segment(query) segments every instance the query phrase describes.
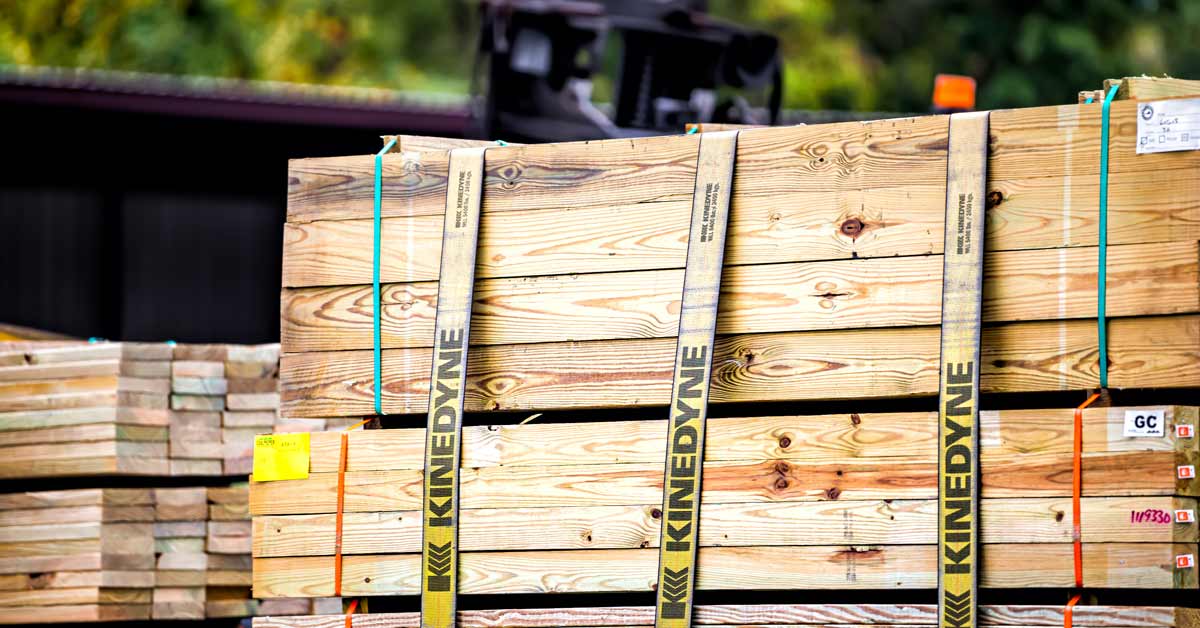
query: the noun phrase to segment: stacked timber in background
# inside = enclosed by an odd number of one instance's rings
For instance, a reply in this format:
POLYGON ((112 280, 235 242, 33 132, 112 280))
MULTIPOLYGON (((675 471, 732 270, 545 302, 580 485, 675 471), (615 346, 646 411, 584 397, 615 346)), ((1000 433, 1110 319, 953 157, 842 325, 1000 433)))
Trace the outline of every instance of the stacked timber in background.
MULTIPOLYGON (((0 623, 235 618, 255 615, 261 603, 250 595, 251 550, 247 484, 222 479, 250 474, 254 435, 278 430, 322 430, 348 421, 303 420, 284 423, 278 419, 278 344, 258 346, 56 341, 0 343, 0 477, 11 480, 61 476, 59 484, 112 482, 145 488, 64 490, 54 492, 0 494, 0 623), (203 476, 203 486, 179 486, 170 476, 203 476)), ((277 614, 316 612, 312 600, 267 601, 261 609, 277 614)))
POLYGON ((0 539, 4 552, 0 559, 0 623, 34 623, 136 620, 151 618, 151 606, 155 588, 155 501, 152 489, 86 489, 0 495, 0 539))
POLYGON ((205 615, 205 579, 208 562, 205 545, 208 511, 207 490, 203 487, 155 488, 155 550, 157 559, 152 617, 157 620, 178 619, 203 619, 205 615))
MULTIPOLYGON (((283 425, 278 418, 278 345, 192 345, 168 343, 0 342, 0 477, 128 475, 151 476, 215 476, 249 475, 254 434, 299 428, 292 420, 283 425)), ((302 427, 306 429, 326 429, 324 419, 302 427)))
POLYGON ((168 442, 172 347, 163 343, 137 343, 59 344, 15 343, 16 349, 9 349, 7 343, 0 343, 0 478, 85 475, 167 475, 169 471, 168 442))
MULTIPOLYGON (((899 413, 709 419, 700 509, 698 587, 704 589, 928 589, 936 587, 937 483, 937 413, 899 413), (771 570, 782 561, 789 569, 771 570)), ((464 429, 461 469, 461 593, 595 592, 649 591, 655 583, 666 434, 661 421, 609 421, 583 423, 476 426, 464 429)), ((1196 510, 1197 480, 1178 478, 1177 465, 1197 463, 1196 439, 1174 438, 1174 425, 1197 426, 1196 407, 1154 407, 1168 422, 1162 439, 1125 438, 1121 434, 1126 408, 1090 408, 1084 415, 1082 522, 1085 583, 1102 588, 1197 589, 1196 569, 1175 567, 1176 556, 1197 553, 1197 525, 1174 522, 1177 510, 1196 510)), ((1072 410, 1007 410, 982 414, 982 586, 994 588, 1072 587, 1072 410)), ((350 432, 343 530, 343 593, 349 596, 418 594, 424 429, 388 429, 350 432)), ((313 434, 309 479, 252 483, 255 594, 274 597, 328 596, 332 590, 339 434, 313 434)))

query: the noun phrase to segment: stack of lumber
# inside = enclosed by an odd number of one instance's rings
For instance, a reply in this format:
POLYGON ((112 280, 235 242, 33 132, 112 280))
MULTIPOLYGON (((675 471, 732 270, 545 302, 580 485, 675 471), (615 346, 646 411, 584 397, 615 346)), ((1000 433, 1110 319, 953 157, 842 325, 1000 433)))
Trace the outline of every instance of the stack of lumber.
MULTIPOLYGON (((933 395, 937 387, 948 133, 946 116, 743 130, 738 141, 710 399, 712 403, 933 395)), ((486 151, 466 401, 467 411, 664 405, 668 403, 699 135, 499 147, 486 151)), ((1062 391, 1096 387, 1099 375, 1096 330, 1101 114, 1099 104, 992 111, 988 165, 982 388, 984 392, 1062 391)), ((292 160, 290 166, 283 270, 281 391, 283 416, 323 418, 371 415, 374 411, 372 274, 374 170, 371 156, 292 160)), ((1200 251, 1200 156, 1196 151, 1135 155, 1137 102, 1111 104, 1107 251, 1110 387, 1200 387, 1200 251)), ((449 153, 429 149, 382 156, 382 404, 388 415, 426 411, 449 153)))
MULTIPOLYGON (((708 426, 700 509, 698 587, 702 589, 928 589, 936 587, 938 421, 935 412, 710 418, 708 426)), ((461 464, 460 593, 598 592, 649 591, 655 585, 666 431, 661 420, 478 426, 464 427, 461 464)), ((1084 582, 1090 587, 1197 589, 1196 568, 1176 568, 1175 557, 1197 552, 1197 524, 1173 522, 1176 510, 1196 510, 1197 480, 1178 478, 1176 466, 1198 462, 1196 438, 1175 438, 1174 425, 1197 426, 1197 407, 1152 407, 1167 419, 1166 436, 1146 439, 1121 436, 1126 408, 1092 408, 1083 413, 1082 518, 1084 582)), ((981 585, 994 588, 1072 587, 1072 409, 984 411, 981 418, 981 585)), ((418 594, 424 428, 350 431, 345 482, 342 592, 348 596, 418 594)), ((313 433, 308 479, 250 483, 256 597, 312 597, 332 594, 339 433, 313 433)))
MULTIPOLYGON (((911 626, 923 628, 937 624, 937 608, 930 605, 829 604, 825 605, 698 605, 692 623, 705 626, 876 626, 880 628, 911 626)), ((464 628, 489 628, 495 626, 514 628, 599 628, 613 626, 654 626, 653 609, 649 607, 597 607, 593 608, 554 608, 458 611, 456 624, 464 628)), ((1189 608, 1130 606, 1080 606, 1074 610, 1073 625, 1082 628, 1194 628, 1200 620, 1200 610, 1189 608)), ((980 625, 996 627, 1058 627, 1064 625, 1063 606, 980 606, 980 625)), ((259 617, 253 621, 254 628, 342 628, 348 624, 341 614, 313 617, 259 617)), ((378 628, 417 628, 421 625, 419 613, 382 613, 352 616, 352 626, 378 628)))
POLYGON ((0 495, 0 623, 29 623, 102 621, 150 619, 156 581, 155 564, 155 494, 149 489, 87 489, 0 495))
POLYGON ((171 384, 171 347, 164 343, 45 343, 0 343, 0 478, 85 475, 166 475, 170 472, 168 453, 169 399, 171 384))
POLYGON ((176 345, 172 367, 172 430, 171 439, 172 473, 176 475, 237 475, 249 473, 252 461, 253 435, 271 431, 277 419, 279 400, 277 380, 279 345, 272 344, 257 346, 222 345, 176 345))
POLYGON ((154 546, 157 557, 152 615, 155 620, 178 619, 201 619, 205 618, 207 556, 205 548, 208 511, 207 491, 204 487, 154 488, 155 504, 154 546))
POLYGON ((251 472, 253 439, 256 434, 267 433, 277 429, 279 418, 278 370, 280 351, 278 344, 255 346, 228 345, 225 363, 225 376, 227 380, 227 393, 222 422, 223 471, 225 475, 247 475, 251 472))
POLYGON ((279 424, 278 368, 279 345, 191 345, 168 343, 91 343, 26 342, 0 344, 0 478, 103 475, 186 476, 248 475, 251 467, 254 434, 294 428, 279 424))

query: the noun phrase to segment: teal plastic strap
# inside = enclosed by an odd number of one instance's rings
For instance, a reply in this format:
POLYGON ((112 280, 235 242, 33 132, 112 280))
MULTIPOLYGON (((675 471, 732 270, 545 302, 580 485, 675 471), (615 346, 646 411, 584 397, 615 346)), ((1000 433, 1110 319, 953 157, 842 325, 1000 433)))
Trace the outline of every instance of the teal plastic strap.
POLYGON ((381 394, 382 388, 381 332, 381 296, 380 291, 381 235, 382 157, 395 146, 397 140, 393 139, 386 144, 380 152, 376 154, 374 164, 373 240, 373 339, 374 361, 374 406, 376 415, 383 415, 381 394))
POLYGON ((1108 360, 1106 303, 1107 269, 1107 218, 1110 106, 1119 88, 1119 84, 1115 84, 1109 89, 1102 106, 1099 207, 1098 274, 1098 302, 1097 311, 1100 383, 1101 388, 1108 388, 1108 360))

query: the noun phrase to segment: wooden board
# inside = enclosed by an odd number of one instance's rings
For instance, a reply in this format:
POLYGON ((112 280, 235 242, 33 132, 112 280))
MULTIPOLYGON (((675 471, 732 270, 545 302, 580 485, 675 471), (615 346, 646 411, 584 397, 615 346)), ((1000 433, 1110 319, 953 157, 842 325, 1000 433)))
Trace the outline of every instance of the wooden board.
MULTIPOLYGON (((762 625, 767 626, 933 626, 936 621, 936 606, 924 604, 884 605, 880 604, 809 604, 754 604, 750 605, 697 605, 692 620, 697 625, 728 626, 762 625)), ((539 608, 458 611, 458 624, 464 628, 489 628, 496 625, 517 628, 597 628, 613 626, 653 626, 653 607, 621 607, 539 608)), ((1200 617, 1200 611, 1191 608, 1136 606, 1079 606, 1074 609, 1073 626, 1154 628, 1191 627, 1200 617)), ((979 616, 981 625, 1000 626, 1064 626, 1064 605, 1040 606, 998 606, 982 605, 979 616)), ((254 628, 343 628, 346 620, 343 614, 297 617, 261 617, 254 620, 254 628)), ((353 615, 353 628, 419 628, 419 613, 375 613, 353 615)))
MULTIPOLYGON (((938 327, 800 332, 726 336, 717 340, 711 402, 887 397, 931 394, 936 391, 938 327)), ((466 411, 665 405, 668 401, 674 338, 484 347, 473 350, 468 362, 466 411)), ((1013 323, 984 328, 981 384, 984 392, 1082 390, 1097 385, 1095 322, 1079 321, 1013 323)), ((1111 319, 1109 329, 1110 385, 1115 388, 1200 387, 1200 316, 1185 316, 1111 319)), ((364 416, 374 413, 371 351, 339 351, 284 355, 281 366, 282 413, 296 417, 364 416)), ((428 400, 429 349, 392 349, 383 351, 384 413, 395 414, 425 412, 428 400)))
MULTIPOLYGON (((807 330, 936 325, 940 322, 942 257, 916 257, 780 264, 727 268, 722 279, 718 334, 731 334, 807 330)), ((481 280, 475 289, 471 345, 672 337, 676 335, 683 270, 545 276, 481 280)), ((984 321, 991 322, 1095 317, 1096 307, 1096 248, 993 253, 985 270, 984 321)), ((1165 244, 1114 246, 1108 252, 1108 311, 1111 317, 1200 312, 1200 248, 1195 241, 1165 244)), ((372 348, 371 286, 284 290, 281 321, 283 341, 289 352, 372 348)), ((393 284, 381 288, 381 343, 384 348, 430 347, 437 296, 437 283, 393 284)))
MULTIPOLYGON (((905 589, 935 587, 936 545, 904 546, 808 546, 735 548, 715 547, 699 549, 698 589, 851 589, 874 588, 905 589), (788 564, 787 570, 773 570, 768 578, 745 566, 788 564)), ((657 550, 650 548, 624 550, 462 553, 459 593, 516 593, 649 591, 656 580, 657 550)), ((1195 570, 1174 570, 1174 557, 1195 545, 1137 544, 1085 544, 1083 553, 1085 581, 1099 588, 1196 588, 1195 570)), ((1070 587, 1073 581, 1071 544, 1008 544, 985 546, 981 573, 983 587, 1070 587)), ((254 592, 256 596, 318 597, 332 594, 333 557, 259 558, 254 564, 254 592)), ((348 596, 417 594, 419 554, 350 556, 344 557, 343 594, 348 596)))

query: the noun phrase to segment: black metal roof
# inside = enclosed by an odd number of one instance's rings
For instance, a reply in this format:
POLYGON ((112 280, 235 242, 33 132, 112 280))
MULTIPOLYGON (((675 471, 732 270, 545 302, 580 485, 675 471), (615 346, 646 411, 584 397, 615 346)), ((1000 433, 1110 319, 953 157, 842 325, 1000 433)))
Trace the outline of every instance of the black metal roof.
POLYGON ((271 122, 353 128, 402 128, 424 134, 461 136, 467 128, 469 115, 466 96, 404 92, 398 90, 200 77, 76 68, 29 66, 0 66, 0 102, 9 102, 240 121, 271 122))

